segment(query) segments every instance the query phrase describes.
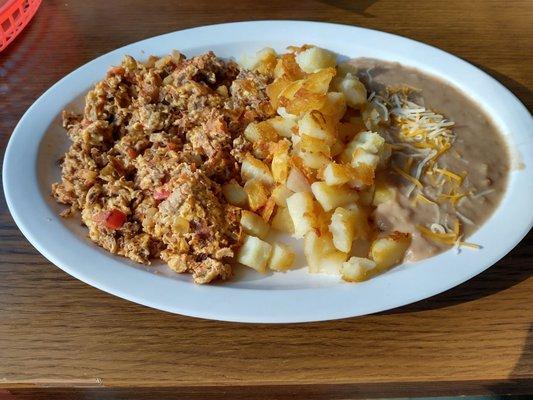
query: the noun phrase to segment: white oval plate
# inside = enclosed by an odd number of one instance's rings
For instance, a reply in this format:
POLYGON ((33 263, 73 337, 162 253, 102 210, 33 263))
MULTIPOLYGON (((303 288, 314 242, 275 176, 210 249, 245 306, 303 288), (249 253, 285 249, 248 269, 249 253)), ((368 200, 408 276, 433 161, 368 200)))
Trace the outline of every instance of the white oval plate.
POLYGON ((9 208, 17 224, 25 236, 46 258, 71 275, 95 287, 118 296, 150 307, 191 316, 230 321, 275 323, 317 321, 356 316, 382 311, 414 302, 450 289, 485 270, 509 252, 530 230, 533 220, 533 134, 530 114, 522 104, 502 85, 478 69, 456 57, 437 49, 399 36, 355 27, 321 23, 289 21, 262 21, 216 25, 180 31, 152 38, 123 47, 100 57, 79 68, 54 85, 33 104, 19 122, 9 142, 3 166, 4 188, 9 208), (236 278, 221 284, 201 286, 192 283, 189 276, 173 274, 163 266, 145 267, 111 255, 86 239, 86 232, 77 219, 63 220, 57 215, 61 209, 50 196, 50 184, 60 177, 56 161, 68 147, 69 142, 60 124, 60 113, 66 107, 80 107, 85 94, 94 83, 103 78, 108 67, 119 64, 125 53, 144 60, 149 54, 164 55, 177 48, 189 56, 212 50, 221 57, 238 57, 245 52, 252 52, 268 45, 282 52, 287 45, 312 43, 351 58, 362 56, 400 62, 443 78, 459 87, 478 102, 495 120, 516 156, 520 154, 523 168, 512 170, 508 189, 497 211, 470 240, 483 246, 481 251, 447 252, 418 263, 400 266, 367 282, 356 284, 347 284, 334 277, 307 274, 305 267, 285 274, 260 275, 251 270, 239 269, 236 278))

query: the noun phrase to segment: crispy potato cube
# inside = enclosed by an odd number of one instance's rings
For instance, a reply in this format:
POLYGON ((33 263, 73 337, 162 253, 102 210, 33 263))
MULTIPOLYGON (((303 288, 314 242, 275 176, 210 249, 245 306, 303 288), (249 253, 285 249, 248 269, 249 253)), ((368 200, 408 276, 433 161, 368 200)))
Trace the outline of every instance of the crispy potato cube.
POLYGON ((271 227, 279 231, 291 234, 295 233, 294 232, 294 225, 291 217, 289 213, 287 208, 283 207, 278 207, 271 222, 271 227))
POLYGON ((292 81, 301 79, 305 76, 305 72, 299 66, 295 59, 295 54, 283 54, 278 60, 276 65, 274 69, 274 74, 275 78, 284 77, 292 81))
POLYGON ((310 47, 305 50, 298 53, 295 57, 297 63, 304 72, 311 73, 321 69, 331 67, 335 67, 336 63, 336 55, 330 51, 317 47, 310 47))
MULTIPOLYGON (((345 206, 344 208, 350 211, 351 214, 355 220, 354 227, 354 240, 360 239, 365 240, 369 239, 373 233, 373 229, 369 221, 370 211, 354 203, 345 206)), ((362 200, 359 198, 359 202, 362 200)))
POLYGON ((324 140, 313 137, 306 134, 302 134, 298 143, 298 147, 303 151, 314 153, 320 153, 325 155, 329 157, 331 153, 330 147, 324 140))
POLYGON ((233 181, 222 186, 222 190, 223 194, 227 201, 231 204, 242 208, 246 207, 248 200, 248 196, 244 190, 237 182, 233 181))
POLYGON ((343 93, 339 92, 328 92, 326 95, 326 99, 323 106, 319 111, 324 115, 331 118, 333 121, 337 122, 341 120, 346 112, 347 108, 346 99, 343 93))
POLYGON ((237 262, 254 269, 259 272, 263 273, 266 272, 266 268, 272 251, 272 246, 268 243, 254 236, 245 235, 243 243, 237 254, 236 258, 237 262))
POLYGON ((374 270, 376 266, 375 262, 366 258, 356 257, 351 257, 350 259, 342 264, 341 271, 341 276, 343 280, 350 282, 360 282, 366 280, 369 276, 372 270, 374 270))
POLYGON ((292 82, 290 79, 285 76, 280 76, 271 83, 266 87, 266 92, 270 100, 271 104, 274 109, 277 109, 279 105, 281 95, 292 82))
POLYGON ((266 204, 269 198, 269 194, 264 184, 260 181, 256 179, 251 179, 245 183, 244 188, 248 198, 248 203, 251 210, 254 211, 258 210, 266 204))
POLYGON ((382 148, 385 143, 384 138, 376 132, 368 131, 365 131, 358 133, 354 139, 357 147, 362 149, 371 154, 378 154, 382 148))
POLYGON ((336 73, 335 68, 325 68, 309 75, 299 81, 297 81, 285 88, 279 97, 279 105, 286 108, 287 112, 294 115, 300 115, 308 111, 321 109, 326 100, 326 96, 331 80, 336 73))
POLYGON ((342 264, 347 258, 347 254, 336 250, 333 244, 331 236, 327 234, 318 236, 316 232, 310 231, 305 235, 304 242, 304 252, 308 265, 308 269, 310 273, 322 273, 324 274, 339 275, 342 264))
POLYGON ((253 143, 257 142, 261 140, 266 141, 273 141, 277 140, 278 136, 277 132, 268 121, 263 121, 261 122, 252 122, 246 127, 244 131, 244 135, 249 141, 253 143))
POLYGON ((330 159, 324 155, 319 153, 299 152, 297 157, 301 159, 303 165, 310 169, 317 170, 322 168, 328 163, 330 159))
POLYGON ((343 77, 335 79, 334 85, 337 91, 342 92, 345 96, 347 105, 353 108, 358 109, 365 105, 367 102, 367 94, 366 89, 363 83, 358 80, 357 76, 348 73, 343 77))
POLYGON ((253 71, 257 71, 263 74, 272 74, 277 63, 277 53, 271 48, 267 47, 252 55, 246 54, 243 56, 239 62, 239 65, 244 69, 252 70, 253 71))
POLYGON ((244 232, 250 235, 258 237, 264 239, 268 235, 269 229, 269 225, 265 222, 263 218, 256 214, 250 211, 246 210, 242 210, 241 218, 240 223, 243 228, 244 232))
POLYGON ((358 216, 356 211, 338 207, 335 210, 331 218, 331 222, 329 226, 329 230, 332 236, 335 247, 340 251, 348 253, 351 249, 353 241, 355 237, 356 227, 358 220, 358 216))
POLYGON ((372 171, 376 169, 379 162, 379 156, 370 153, 366 151, 361 148, 357 148, 353 154, 351 164, 353 166, 357 169, 362 164, 366 165, 372 169, 372 171))
POLYGON ((287 138, 289 138, 297 131, 298 127, 295 119, 291 118, 285 118, 281 116, 277 116, 272 118, 267 121, 277 133, 280 136, 287 138))
POLYGON ((277 185, 272 191, 272 197, 274 200, 276 205, 280 206, 281 207, 286 207, 286 202, 287 198, 291 196, 294 192, 289 189, 284 185, 277 185))
POLYGON ((370 256, 376 263, 377 271, 382 272, 402 262, 406 252, 411 243, 411 235, 407 233, 403 233, 395 231, 393 233, 387 236, 377 239, 372 243, 370 251, 370 256))
POLYGON ((272 197, 270 197, 267 201, 267 202, 261 211, 261 217, 262 217, 264 221, 269 222, 273 214, 276 207, 276 203, 272 197))
POLYGON ((310 192, 311 190, 310 184, 307 178, 299 168, 293 166, 290 171, 287 180, 286 184, 287 188, 294 192, 310 192))
POLYGON ((358 198, 358 195, 356 191, 346 186, 331 186, 324 182, 316 182, 311 185, 311 189, 313 194, 322 207, 326 212, 332 210, 337 207, 342 206, 346 204, 355 202, 358 198))
POLYGON ((241 166, 241 176, 244 181, 248 181, 252 179, 255 179, 268 185, 273 184, 274 180, 270 171, 267 165, 263 162, 248 154, 243 162, 241 166))
POLYGON ((288 210, 294 226, 294 236, 297 238, 301 238, 309 231, 313 229, 314 225, 313 207, 314 209, 312 193, 306 192, 298 192, 290 196, 286 201, 288 210))
POLYGON ((288 153, 277 153, 273 156, 271 165, 272 175, 275 181, 282 184, 286 183, 289 174, 290 168, 290 157, 288 153))
POLYGON ((288 270, 293 266, 295 258, 295 254, 293 250, 287 245, 280 243, 274 243, 272 246, 272 251, 270 259, 268 263, 268 268, 275 271, 279 271, 283 272, 288 270))
POLYGON ((298 122, 298 129, 301 135, 305 135, 319 139, 328 144, 332 144, 335 140, 335 128, 334 123, 320 112, 321 111, 313 110, 312 111, 305 113, 298 122))
POLYGON ((324 170, 323 176, 324 180, 327 184, 331 186, 336 185, 341 185, 347 183, 356 178, 356 174, 354 169, 351 165, 340 164, 333 162, 327 164, 324 170))
POLYGON ((373 199, 372 204, 377 207, 378 205, 386 202, 393 199, 395 196, 395 192, 394 188, 389 185, 385 180, 381 179, 376 179, 375 183, 375 187, 373 199))

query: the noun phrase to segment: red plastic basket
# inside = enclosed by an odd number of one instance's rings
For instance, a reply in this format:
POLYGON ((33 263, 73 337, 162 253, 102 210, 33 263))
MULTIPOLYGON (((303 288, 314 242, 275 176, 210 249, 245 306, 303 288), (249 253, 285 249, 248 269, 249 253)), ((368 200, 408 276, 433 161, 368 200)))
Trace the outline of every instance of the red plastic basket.
POLYGON ((42 0, 8 0, 4 3, 0 0, 0 52, 6 48, 17 36, 22 31, 32 18, 40 5, 42 0))

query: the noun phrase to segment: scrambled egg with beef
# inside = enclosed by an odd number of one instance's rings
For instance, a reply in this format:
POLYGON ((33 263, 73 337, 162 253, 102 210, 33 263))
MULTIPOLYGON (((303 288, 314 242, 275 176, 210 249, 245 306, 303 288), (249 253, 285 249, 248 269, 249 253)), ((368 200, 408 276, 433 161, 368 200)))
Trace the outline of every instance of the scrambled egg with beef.
POLYGON ((62 161, 62 181, 53 185, 52 191, 57 201, 70 206, 61 214, 66 217, 79 213, 89 232, 90 239, 108 251, 145 264, 156 258, 164 260, 174 271, 192 273, 195 283, 206 283, 217 278, 226 279, 232 272, 228 262, 241 242, 240 209, 227 203, 221 191, 221 184, 233 179, 240 180, 239 161, 248 149, 241 133, 250 122, 267 119, 274 114, 265 91, 268 82, 265 76, 248 71, 240 71, 235 63, 222 61, 211 52, 188 59, 177 52, 162 58, 152 57, 144 64, 128 56, 87 94, 83 115, 64 112, 63 124, 73 143, 62 161))

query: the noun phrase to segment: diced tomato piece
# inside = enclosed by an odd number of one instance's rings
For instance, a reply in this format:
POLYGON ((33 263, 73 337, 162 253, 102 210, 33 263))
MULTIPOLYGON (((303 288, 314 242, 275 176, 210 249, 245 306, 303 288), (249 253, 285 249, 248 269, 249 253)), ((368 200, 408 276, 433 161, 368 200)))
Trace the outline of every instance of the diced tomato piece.
POLYGON ((100 224, 104 224, 107 228, 112 229, 117 229, 121 228, 126 221, 127 217, 125 213, 117 209, 114 209, 110 211, 103 211, 96 214, 93 218, 94 221, 100 224))
POLYGON ((125 71, 126 70, 122 67, 118 66, 110 68, 107 73, 108 76, 119 75, 124 75, 125 71))
POLYGON ((176 143, 170 142, 167 144, 167 148, 170 150, 176 150, 178 147, 176 143))
POLYGON ((159 188, 155 190, 153 195, 154 199, 159 200, 163 200, 167 199, 170 195, 171 193, 168 189, 164 188, 159 188))
POLYGON ((130 158, 133 159, 137 157, 138 156, 138 152, 133 148, 132 149, 131 147, 127 149, 127 153, 130 158))

